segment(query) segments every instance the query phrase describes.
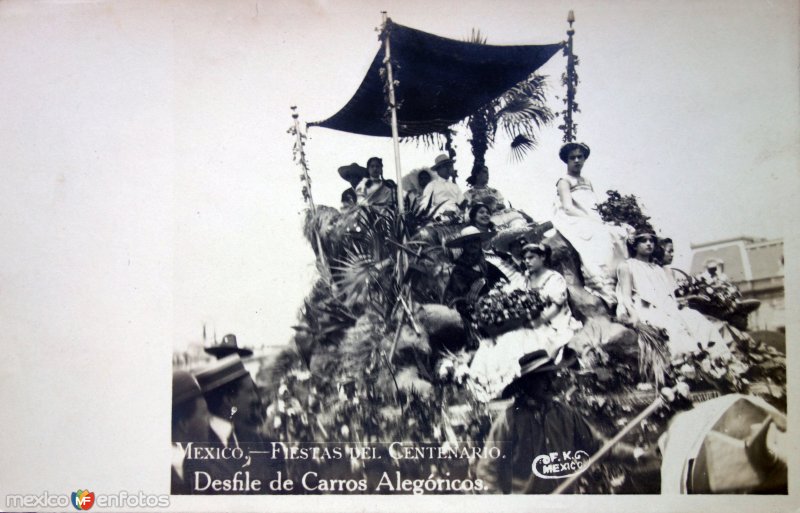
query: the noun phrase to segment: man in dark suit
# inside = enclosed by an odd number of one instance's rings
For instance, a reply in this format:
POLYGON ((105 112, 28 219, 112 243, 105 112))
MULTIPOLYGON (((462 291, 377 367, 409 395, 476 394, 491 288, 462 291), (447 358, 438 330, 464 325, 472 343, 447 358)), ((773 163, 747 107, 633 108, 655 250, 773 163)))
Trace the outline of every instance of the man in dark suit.
POLYGON ((172 468, 171 493, 175 495, 192 493, 190 484, 185 466, 186 448, 189 443, 207 443, 209 435, 209 413, 206 402, 199 386, 195 379, 189 372, 177 370, 173 372, 172 411, 172 468))
POLYGON ((199 474, 195 476, 194 487, 196 493, 268 493, 267 486, 268 481, 276 478, 279 471, 286 477, 285 467, 283 459, 272 454, 270 444, 258 430, 263 423, 264 407, 256 385, 236 353, 216 361, 195 375, 206 399, 210 416, 209 440, 211 448, 217 450, 214 458, 198 461, 199 474), (223 486, 214 489, 213 480, 231 480, 232 486, 227 489, 223 486), (238 478, 251 483, 259 479, 260 485, 242 487, 232 481, 238 478))

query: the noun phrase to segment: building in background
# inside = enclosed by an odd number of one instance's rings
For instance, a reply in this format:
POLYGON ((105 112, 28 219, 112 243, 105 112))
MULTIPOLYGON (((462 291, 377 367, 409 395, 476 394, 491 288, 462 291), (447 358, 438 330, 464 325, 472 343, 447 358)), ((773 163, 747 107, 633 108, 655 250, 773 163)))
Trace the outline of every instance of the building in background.
POLYGON ((749 330, 773 330, 785 333, 784 267, 783 239, 770 239, 772 240, 741 236, 740 237, 691 245, 693 252, 691 268, 692 276, 706 270, 706 263, 711 259, 717 259, 723 262, 722 271, 740 290, 744 298, 760 300, 761 306, 749 316, 749 330))

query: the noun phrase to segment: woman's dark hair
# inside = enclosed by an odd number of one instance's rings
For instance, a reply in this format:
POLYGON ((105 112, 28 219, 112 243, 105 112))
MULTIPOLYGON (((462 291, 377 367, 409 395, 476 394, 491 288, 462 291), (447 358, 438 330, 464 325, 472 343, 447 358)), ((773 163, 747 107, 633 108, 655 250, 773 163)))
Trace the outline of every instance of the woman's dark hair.
MULTIPOLYGON (((491 214, 491 209, 485 203, 477 202, 471 205, 468 214, 469 224, 475 226, 475 219, 480 208, 486 208, 488 213, 491 214)), ((489 226, 490 230, 494 228, 494 224, 490 221, 489 226)))
POLYGON ((348 202, 355 204, 357 201, 357 197, 356 193, 352 188, 348 188, 342 192, 341 197, 341 203, 344 204, 348 202))
POLYGON ((543 262, 545 267, 550 268, 552 263, 552 249, 548 245, 540 244, 530 245, 531 247, 523 248, 522 253, 523 260, 528 252, 532 253, 537 254, 543 257, 543 262))
POLYGON ((662 266, 665 265, 663 260, 665 253, 665 249, 667 244, 673 244, 673 239, 669 238, 658 239, 653 253, 653 261, 662 266))
POLYGON ((378 161, 382 166, 382 159, 378 157, 372 157, 368 159, 367 164, 367 168, 368 168, 371 162, 374 161, 378 161))
POLYGON ((475 184, 476 178, 479 172, 484 171, 488 172, 488 167, 484 165, 476 165, 472 168, 470 176, 466 179, 466 183, 472 188, 475 184))
MULTIPOLYGON (((629 257, 635 257, 637 253, 637 248, 639 241, 642 237, 651 237, 654 242, 654 255, 656 249, 658 246, 658 241, 654 234, 650 233, 637 233, 635 237, 626 241, 629 257)), ((651 255, 650 261, 653 261, 653 255, 651 255)))

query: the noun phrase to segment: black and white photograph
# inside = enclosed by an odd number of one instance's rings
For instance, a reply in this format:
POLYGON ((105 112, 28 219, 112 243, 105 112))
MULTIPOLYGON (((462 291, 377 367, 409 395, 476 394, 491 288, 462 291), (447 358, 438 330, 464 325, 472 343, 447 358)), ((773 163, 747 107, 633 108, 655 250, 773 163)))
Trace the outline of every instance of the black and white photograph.
POLYGON ((788 511, 797 509, 796 391, 790 367, 800 317, 795 269, 800 159, 800 5, 794 1, 366 1, 2 0, 0 6, 0 161, 2 165, 0 316, 6 340, 0 366, 0 395, 5 405, 0 507, 3 511, 307 511, 476 510, 788 511))

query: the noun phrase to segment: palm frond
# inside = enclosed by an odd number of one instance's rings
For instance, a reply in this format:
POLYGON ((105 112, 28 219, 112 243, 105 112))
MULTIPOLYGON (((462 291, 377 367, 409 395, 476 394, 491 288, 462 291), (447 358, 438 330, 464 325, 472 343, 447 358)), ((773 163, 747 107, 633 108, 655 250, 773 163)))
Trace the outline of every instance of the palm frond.
POLYGON ((511 160, 514 162, 521 162, 526 154, 535 147, 535 141, 522 134, 518 134, 512 141, 510 145, 511 151, 511 160))

